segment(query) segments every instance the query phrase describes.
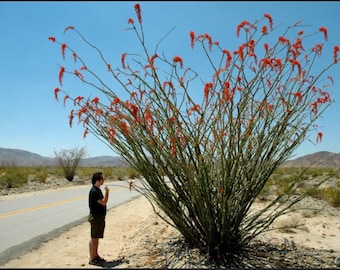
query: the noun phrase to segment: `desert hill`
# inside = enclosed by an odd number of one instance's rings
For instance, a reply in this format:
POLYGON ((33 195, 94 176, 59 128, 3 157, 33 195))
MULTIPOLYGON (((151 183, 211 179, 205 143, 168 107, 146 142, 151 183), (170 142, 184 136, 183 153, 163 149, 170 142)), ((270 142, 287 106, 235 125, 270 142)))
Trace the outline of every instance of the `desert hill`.
MULTIPOLYGON (((0 148, 0 166, 54 166, 57 164, 55 158, 45 157, 38 154, 23 150, 16 149, 0 148)), ((313 167, 322 167, 335 168, 340 167, 340 153, 334 153, 325 151, 321 151, 311 154, 307 155, 291 160, 286 161, 282 166, 285 167, 306 167, 311 165, 313 167)), ((124 159, 118 156, 98 156, 94 157, 84 158, 81 162, 80 166, 87 167, 95 167, 99 166, 103 167, 118 166, 123 166, 127 164, 124 159)))
MULTIPOLYGON (((55 158, 47 157, 42 156, 38 154, 23 150, 16 149, 0 148, 0 166, 56 166, 57 162, 55 158)), ((81 161, 80 166, 87 167, 99 167, 122 166, 127 165, 123 158, 115 156, 99 156, 97 157, 91 157, 85 158, 81 161)))
POLYGON ((319 167, 336 168, 340 167, 340 153, 334 153, 326 151, 321 151, 315 153, 303 156, 293 160, 289 160, 284 163, 282 167, 309 167, 307 166, 315 167, 319 167))

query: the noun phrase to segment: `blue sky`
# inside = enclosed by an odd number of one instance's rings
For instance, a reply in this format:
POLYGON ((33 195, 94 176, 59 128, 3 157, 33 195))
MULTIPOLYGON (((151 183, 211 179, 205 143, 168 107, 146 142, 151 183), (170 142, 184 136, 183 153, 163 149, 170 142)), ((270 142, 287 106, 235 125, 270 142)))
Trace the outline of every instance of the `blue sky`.
MULTIPOLYGON (((50 35, 66 42, 72 41, 72 35, 63 35, 64 28, 70 25, 75 27, 86 37, 111 57, 113 66, 119 66, 121 53, 136 50, 137 43, 132 32, 122 30, 127 27, 127 18, 134 18, 137 23, 134 8, 135 1, 113 2, 39 2, 0 2, 0 96, 1 104, 0 147, 26 150, 43 156, 54 157, 54 150, 67 149, 77 146, 86 147, 89 156, 116 155, 110 148, 91 134, 83 140, 83 127, 76 125, 70 128, 68 122, 69 109, 63 107, 62 102, 56 102, 53 91, 58 85, 58 64, 62 61, 58 47, 47 40, 50 35)), ((316 29, 323 25, 328 28, 330 46, 340 45, 340 2, 301 2, 289 1, 285 2, 255 1, 195 2, 146 2, 140 1, 146 38, 152 48, 171 28, 176 27, 163 44, 169 54, 175 53, 185 58, 190 48, 189 33, 192 29, 196 33, 210 33, 214 40, 218 40, 230 50, 236 49, 232 42, 228 46, 228 36, 235 36, 236 27, 243 20, 253 21, 263 17, 264 13, 272 14, 274 25, 282 24, 282 30, 300 20, 316 29)), ((319 151, 328 151, 340 154, 340 64, 328 73, 333 76, 335 84, 331 91, 332 96, 335 101, 318 122, 324 135, 321 143, 315 145, 309 142, 303 143, 295 153, 294 158, 319 151)), ((332 56, 332 50, 327 53, 332 56)))

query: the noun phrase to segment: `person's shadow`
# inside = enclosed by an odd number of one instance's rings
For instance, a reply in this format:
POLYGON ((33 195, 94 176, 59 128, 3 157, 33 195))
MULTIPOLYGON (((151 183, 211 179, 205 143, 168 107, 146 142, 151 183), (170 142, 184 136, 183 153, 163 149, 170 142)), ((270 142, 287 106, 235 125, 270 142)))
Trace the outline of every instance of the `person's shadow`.
POLYGON ((105 268, 112 268, 117 266, 125 262, 129 262, 123 258, 120 258, 120 259, 109 261, 103 262, 99 264, 101 265, 97 265, 102 267, 105 268))

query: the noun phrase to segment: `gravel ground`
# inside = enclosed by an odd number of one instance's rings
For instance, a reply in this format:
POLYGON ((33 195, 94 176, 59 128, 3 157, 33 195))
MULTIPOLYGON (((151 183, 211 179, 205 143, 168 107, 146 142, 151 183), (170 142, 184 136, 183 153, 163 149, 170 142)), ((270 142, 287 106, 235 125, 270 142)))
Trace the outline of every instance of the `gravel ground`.
MULTIPOLYGON (((230 257, 225 261, 211 263, 195 249, 190 249, 178 234, 174 233, 172 237, 167 237, 161 241, 156 237, 153 238, 146 234, 141 235, 138 239, 132 239, 138 242, 142 249, 134 255, 138 258, 143 255, 149 258, 155 257, 158 260, 148 260, 148 264, 142 265, 124 264, 117 266, 120 268, 143 267, 152 268, 336 268, 340 266, 339 250, 335 250, 330 248, 307 247, 293 241, 283 235, 274 241, 254 241, 250 247, 241 254, 237 256, 230 257)), ((0 199, 5 199, 11 195, 24 196, 33 192, 42 192, 53 189, 57 189, 81 185, 90 185, 90 181, 85 181, 78 179, 70 182, 65 179, 51 178, 44 183, 31 182, 20 188, 2 189, 0 195, 0 199)), ((318 208, 321 209, 318 215, 322 214, 326 217, 340 217, 340 210, 328 206, 325 202, 310 199, 303 202, 305 204, 318 204, 318 208)), ((155 226, 161 231, 168 226, 158 222, 153 222, 151 218, 145 226, 149 226, 148 232, 154 230, 155 226)), ((333 229, 338 231, 340 227, 333 229)), ((340 239, 336 239, 332 241, 337 241, 340 239)))

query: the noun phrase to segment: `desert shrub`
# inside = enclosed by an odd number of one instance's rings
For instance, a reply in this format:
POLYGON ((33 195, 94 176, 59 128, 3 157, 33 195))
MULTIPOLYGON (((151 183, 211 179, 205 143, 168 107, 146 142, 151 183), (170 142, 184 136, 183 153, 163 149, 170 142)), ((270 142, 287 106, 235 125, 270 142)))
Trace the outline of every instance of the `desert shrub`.
POLYGON ((6 170, 2 170, 2 172, 0 175, 0 184, 2 188, 11 188, 20 187, 25 184, 26 184, 28 180, 28 176, 30 175, 30 171, 25 168, 19 169, 21 168, 13 167, 7 167, 6 170))
POLYGON ((61 167, 57 166, 50 166, 52 167, 48 167, 48 171, 49 175, 53 175, 55 177, 60 178, 58 177, 63 177, 65 176, 64 171, 61 167))
POLYGON ((340 174, 339 170, 336 170, 331 168, 329 169, 328 170, 327 175, 330 177, 334 177, 336 179, 340 179, 340 174))
POLYGON ((296 215, 292 215, 290 216, 286 216, 281 218, 277 220, 275 224, 275 228, 284 233, 291 233, 295 231, 292 229, 302 229, 304 226, 304 221, 300 216, 296 215))
POLYGON ((321 189, 322 199, 328 202, 331 206, 336 207, 340 207, 340 188, 335 188, 327 187, 329 188, 321 189))
POLYGON ((87 179, 91 179, 94 172, 99 171, 103 172, 105 178, 110 179, 115 179, 122 180, 129 179, 137 177, 138 174, 136 170, 130 167, 126 166, 122 166, 122 167, 118 166, 115 166, 111 167, 79 167, 77 171, 77 175, 82 179, 86 180, 87 179))
POLYGON ((133 169, 126 167, 115 167, 113 171, 112 170, 112 175, 114 179, 120 180, 124 180, 125 179, 130 178, 129 173, 130 169, 131 170, 133 169))
POLYGON ((80 162, 86 154, 86 150, 85 147, 73 147, 75 148, 67 149, 62 149, 58 151, 56 149, 54 152, 56 158, 59 165, 63 170, 65 178, 69 181, 72 181, 75 175, 78 168, 80 162))
POLYGON ((322 196, 322 194, 319 188, 313 187, 314 188, 310 188, 306 190, 306 195, 314 198, 320 199, 324 198, 322 196))
POLYGON ((127 177, 130 179, 139 178, 137 177, 141 174, 135 169, 130 167, 128 168, 127 169, 127 177))
MULTIPOLYGON (((103 52, 89 41, 73 26, 66 27, 64 34, 74 34, 98 56, 109 77, 102 78, 94 71, 98 66, 96 61, 79 54, 72 44, 67 44, 54 37, 48 37, 58 48, 64 62, 59 69, 59 85, 54 90, 56 101, 63 94, 64 104, 70 100, 69 122, 72 127, 74 116, 84 127, 84 138, 90 132, 105 142, 138 172, 143 188, 137 189, 162 210, 158 214, 171 225, 179 230, 189 245, 196 247, 214 259, 237 252, 263 231, 278 217, 304 197, 293 197, 304 169, 285 182, 278 179, 276 184, 279 188, 284 183, 283 191, 263 209, 253 214, 249 210, 274 171, 287 160, 300 144, 309 138, 309 134, 315 132, 316 122, 332 101, 328 92, 329 84, 323 81, 324 75, 338 60, 337 56, 338 46, 334 47, 335 53, 330 65, 318 66, 322 45, 317 44, 302 45, 317 34, 326 42, 327 29, 323 27, 308 34, 301 30, 299 24, 291 25, 279 35, 274 37, 273 20, 269 14, 253 23, 245 21, 236 26, 237 38, 241 38, 240 46, 227 50, 219 41, 215 41, 209 34, 188 33, 188 45, 202 58, 199 62, 207 68, 201 77, 178 53, 169 58, 158 51, 160 43, 155 44, 155 50, 150 51, 146 45, 140 5, 136 3, 137 24, 132 18, 128 19, 128 29, 134 32, 140 48, 139 52, 123 52, 116 69, 105 56, 103 52), (86 98, 64 86, 68 76, 74 76, 85 86, 93 87, 98 94, 86 98)), ((316 130, 315 138, 318 143, 322 138, 322 131, 316 130)))

